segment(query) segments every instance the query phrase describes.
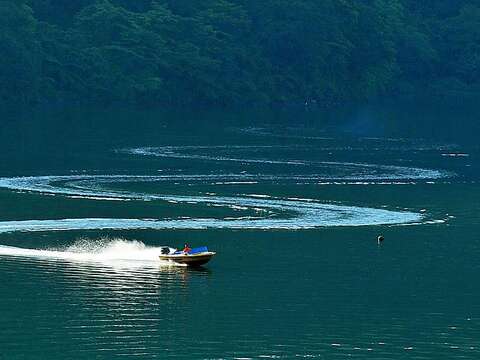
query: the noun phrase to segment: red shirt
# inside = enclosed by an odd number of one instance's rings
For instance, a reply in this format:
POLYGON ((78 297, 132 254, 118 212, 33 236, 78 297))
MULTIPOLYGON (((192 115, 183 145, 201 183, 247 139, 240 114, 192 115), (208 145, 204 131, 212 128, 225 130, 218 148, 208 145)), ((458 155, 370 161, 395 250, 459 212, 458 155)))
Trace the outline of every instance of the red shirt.
POLYGON ((183 250, 183 252, 188 253, 192 250, 190 247, 186 246, 183 250))

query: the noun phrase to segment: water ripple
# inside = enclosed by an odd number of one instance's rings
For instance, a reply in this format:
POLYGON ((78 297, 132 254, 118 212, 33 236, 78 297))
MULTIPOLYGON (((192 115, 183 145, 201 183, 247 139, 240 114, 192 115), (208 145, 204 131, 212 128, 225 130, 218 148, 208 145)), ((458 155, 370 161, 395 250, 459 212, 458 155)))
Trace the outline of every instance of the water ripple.
POLYGON ((219 206, 235 210, 244 208, 251 210, 256 216, 234 218, 142 219, 109 219, 99 218, 9 221, 0 222, 0 232, 29 231, 55 231, 101 229, 119 230, 128 229, 239 229, 287 229, 291 230, 306 229, 327 226, 356 226, 390 224, 412 223, 420 221, 424 216, 418 213, 324 203, 311 199, 283 199, 257 195, 229 197, 225 196, 189 196, 150 194, 107 189, 103 187, 109 183, 157 181, 166 177, 148 176, 115 176, 48 176, 0 179, 0 187, 18 191, 20 190, 97 199, 139 200, 146 201, 161 201, 177 203, 196 204, 200 203, 212 206, 219 206))

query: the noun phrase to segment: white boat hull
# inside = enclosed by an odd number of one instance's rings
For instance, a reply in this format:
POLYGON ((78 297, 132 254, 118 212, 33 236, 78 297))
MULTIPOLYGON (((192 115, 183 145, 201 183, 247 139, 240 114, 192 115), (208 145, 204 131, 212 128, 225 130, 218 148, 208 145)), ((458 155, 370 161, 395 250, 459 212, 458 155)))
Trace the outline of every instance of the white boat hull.
POLYGON ((159 255, 160 260, 173 262, 180 264, 185 264, 189 266, 200 266, 205 264, 210 261, 212 257, 217 254, 214 252, 201 252, 203 253, 189 254, 169 254, 159 255))

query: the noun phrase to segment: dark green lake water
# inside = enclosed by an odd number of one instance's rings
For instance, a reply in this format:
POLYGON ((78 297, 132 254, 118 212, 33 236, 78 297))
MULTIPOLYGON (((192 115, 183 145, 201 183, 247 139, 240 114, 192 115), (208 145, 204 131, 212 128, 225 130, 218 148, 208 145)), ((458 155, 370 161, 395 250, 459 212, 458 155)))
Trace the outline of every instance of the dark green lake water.
POLYGON ((449 359, 478 359, 480 355, 480 234, 479 152, 471 133, 453 120, 441 130, 422 122, 423 115, 402 126, 388 126, 365 112, 354 121, 337 124, 330 119, 319 121, 313 113, 304 118, 286 114, 276 121, 258 112, 236 119, 229 114, 159 115, 133 112, 84 111, 3 118, 0 136, 0 359, 109 359, 113 358, 248 359, 276 358, 449 359), (195 246, 205 245, 219 254, 202 270, 193 270, 157 261, 160 245, 179 247, 186 241, 195 246), (386 241, 379 246, 376 241, 377 234, 385 234, 386 241))

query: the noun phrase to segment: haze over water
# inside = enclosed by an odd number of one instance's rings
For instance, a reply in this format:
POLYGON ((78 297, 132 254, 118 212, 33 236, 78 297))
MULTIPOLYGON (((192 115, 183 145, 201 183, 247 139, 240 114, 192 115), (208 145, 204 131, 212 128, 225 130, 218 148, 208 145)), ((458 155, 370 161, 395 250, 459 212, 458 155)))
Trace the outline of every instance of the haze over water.
POLYGON ((288 125, 262 121, 262 113, 241 122, 218 120, 229 113, 189 117, 185 122, 133 113, 69 113, 55 119, 29 119, 6 125, 1 132, 2 148, 0 172, 0 359, 48 358, 105 359, 123 356, 128 358, 231 359, 293 358, 432 359, 474 359, 480 357, 480 288, 478 281, 480 246, 478 237, 480 198, 478 179, 478 147, 446 136, 405 136, 408 131, 360 132, 355 124, 336 126, 312 120, 288 125), (181 247, 185 241, 196 247, 204 245, 219 253, 203 270, 193 270, 158 261, 159 246, 181 247), (386 241, 378 246, 376 236, 384 233, 386 241))

